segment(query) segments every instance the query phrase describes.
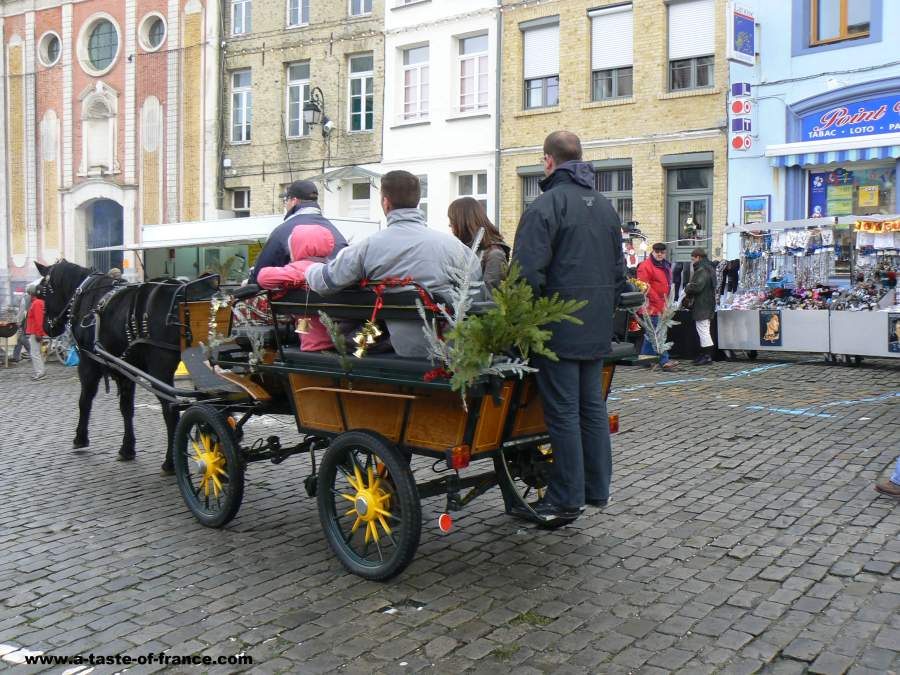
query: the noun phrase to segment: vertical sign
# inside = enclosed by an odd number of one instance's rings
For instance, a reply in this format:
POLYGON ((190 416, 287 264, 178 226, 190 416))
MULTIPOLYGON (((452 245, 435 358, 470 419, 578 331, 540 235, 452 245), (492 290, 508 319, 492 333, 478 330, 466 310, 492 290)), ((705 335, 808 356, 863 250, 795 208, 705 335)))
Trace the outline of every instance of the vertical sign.
POLYGON ((750 83, 736 82, 731 85, 731 102, 729 107, 731 119, 731 148, 736 151, 746 151, 752 147, 752 124, 753 103, 750 97, 752 89, 750 83))

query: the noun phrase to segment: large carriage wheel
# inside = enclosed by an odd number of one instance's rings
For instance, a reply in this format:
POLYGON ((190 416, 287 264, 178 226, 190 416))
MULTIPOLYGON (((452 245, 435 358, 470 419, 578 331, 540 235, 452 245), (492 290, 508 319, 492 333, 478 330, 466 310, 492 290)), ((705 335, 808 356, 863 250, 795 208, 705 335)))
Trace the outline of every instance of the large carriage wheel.
POLYGON ((220 528, 230 522, 239 510, 244 490, 244 468, 233 431, 222 414, 209 405, 198 404, 192 406, 181 416, 175 431, 173 462, 179 489, 186 504, 195 517, 206 527, 220 528))
POLYGON ((350 572, 370 580, 386 580, 401 572, 412 560, 418 546, 421 530, 421 506, 412 472, 408 464, 397 448, 376 434, 352 430, 337 437, 324 454, 318 474, 318 506, 321 523, 327 540, 340 561, 350 572))
POLYGON ((532 446, 528 447, 501 448, 494 459, 495 470, 506 508, 507 513, 537 524, 546 529, 554 529, 571 522, 564 519, 545 521, 537 515, 529 503, 542 499, 548 485, 553 462, 552 449, 548 446, 532 446))

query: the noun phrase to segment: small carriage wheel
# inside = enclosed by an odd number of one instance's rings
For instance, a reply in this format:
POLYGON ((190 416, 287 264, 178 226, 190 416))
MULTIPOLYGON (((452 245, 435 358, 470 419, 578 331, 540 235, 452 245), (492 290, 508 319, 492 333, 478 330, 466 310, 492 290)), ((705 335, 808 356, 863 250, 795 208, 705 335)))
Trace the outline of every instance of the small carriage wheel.
POLYGON ((563 519, 546 521, 537 516, 529 502, 543 497, 548 483, 550 468, 552 461, 552 448, 531 446, 511 449, 501 448, 494 459, 495 471, 508 513, 536 524, 545 529, 554 529, 571 522, 563 519))
POLYGON ((178 486, 186 505, 200 523, 208 527, 219 528, 231 521, 240 508, 244 489, 244 468, 233 431, 222 413, 208 405, 199 404, 192 406, 182 414, 175 431, 174 452, 173 460, 178 486))
POLYGON ((324 453, 318 473, 318 506, 320 519, 326 539, 341 562, 350 572, 369 580, 386 580, 403 571, 412 560, 418 547, 421 530, 421 506, 413 474, 404 457, 397 448, 376 434, 360 431, 350 431, 338 436, 324 453))

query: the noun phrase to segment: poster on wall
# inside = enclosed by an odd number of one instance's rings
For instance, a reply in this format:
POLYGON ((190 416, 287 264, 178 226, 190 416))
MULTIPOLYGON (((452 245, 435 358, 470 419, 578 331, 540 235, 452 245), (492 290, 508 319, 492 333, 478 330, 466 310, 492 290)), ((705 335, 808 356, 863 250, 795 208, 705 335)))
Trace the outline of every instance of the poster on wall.
POLYGON ((880 190, 878 185, 865 185, 859 187, 858 196, 858 202, 860 207, 871 208, 879 206, 879 196, 880 190))
POLYGON ((808 217, 813 218, 823 217, 827 215, 826 177, 827 173, 809 173, 809 200, 808 217))
POLYGON ((770 196, 766 195, 760 196, 746 196, 741 198, 741 202, 742 224, 747 225, 762 223, 770 222, 770 196))
POLYGON ((892 353, 900 353, 900 313, 888 313, 888 351, 892 353))
POLYGON ((827 189, 827 215, 832 216, 836 216, 849 215, 853 213, 853 191, 854 189, 852 185, 830 185, 827 189))
POLYGON ((782 335, 781 310, 760 310, 759 315, 760 345, 764 347, 767 346, 774 346, 778 347, 782 346, 782 335))

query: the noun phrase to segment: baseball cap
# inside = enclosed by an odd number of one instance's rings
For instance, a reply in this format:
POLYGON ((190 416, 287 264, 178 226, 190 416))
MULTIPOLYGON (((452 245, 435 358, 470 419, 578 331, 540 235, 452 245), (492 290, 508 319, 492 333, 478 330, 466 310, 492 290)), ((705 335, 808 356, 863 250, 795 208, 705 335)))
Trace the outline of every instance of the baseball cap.
POLYGON ((318 190, 316 186, 312 181, 304 180, 298 180, 290 184, 286 190, 284 196, 287 199, 296 198, 302 201, 315 201, 318 197, 318 190))

